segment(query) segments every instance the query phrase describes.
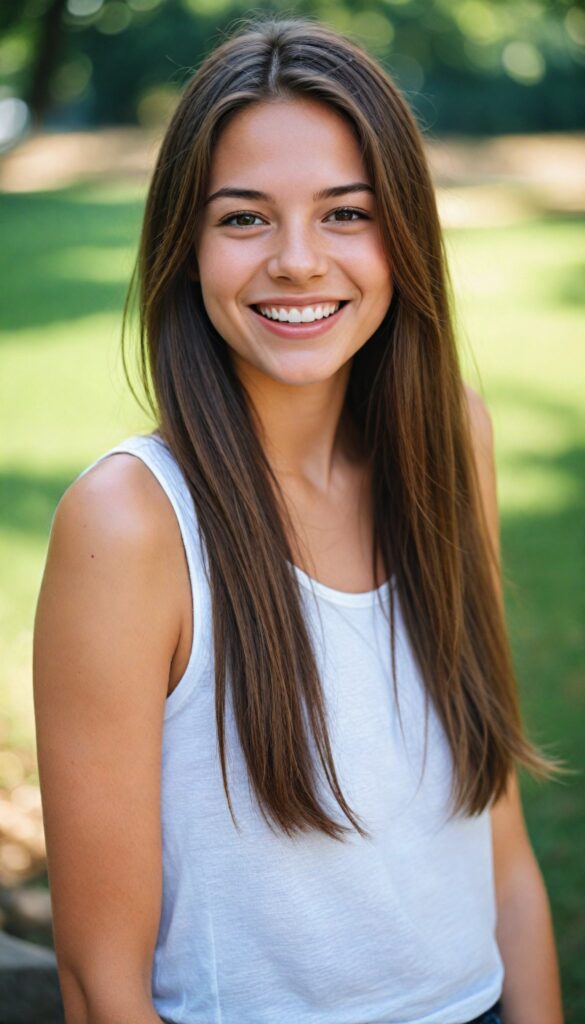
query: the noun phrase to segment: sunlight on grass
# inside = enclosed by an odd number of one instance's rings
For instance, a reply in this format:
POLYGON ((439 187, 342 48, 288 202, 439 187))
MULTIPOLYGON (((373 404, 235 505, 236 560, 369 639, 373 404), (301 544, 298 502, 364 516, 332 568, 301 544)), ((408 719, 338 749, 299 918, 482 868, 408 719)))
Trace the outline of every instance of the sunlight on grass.
POLYGON ((89 183, 67 190, 68 200, 71 205, 85 206, 89 203, 95 203, 105 206, 111 206, 136 203, 143 204, 145 196, 144 185, 138 181, 126 181, 99 183, 89 183))
POLYGON ((116 282, 124 284, 128 281, 133 268, 134 254, 130 255, 130 249, 124 246, 116 247, 103 247, 98 250, 91 247, 76 246, 68 248, 54 258, 51 265, 51 275, 55 278, 60 278, 64 281, 72 280, 116 282))
POLYGON ((129 433, 143 429, 144 417, 131 399, 123 374, 119 343, 120 333, 119 314, 103 313, 55 325, 43 332, 27 331, 16 340, 0 345, 0 355, 3 381, 11 383, 9 389, 2 385, 2 403, 0 411, 0 427, 6 440, 3 460, 11 465, 41 472, 51 468, 80 466, 89 453, 114 444, 129 433), (31 374, 31 358, 34 370, 31 374))
POLYGON ((505 494, 505 511, 507 516, 522 513, 537 507, 543 512, 560 512, 579 498, 579 485, 569 474, 551 469, 545 472, 539 467, 532 469, 524 467, 517 471, 510 467, 499 471, 498 476, 499 494, 505 494))

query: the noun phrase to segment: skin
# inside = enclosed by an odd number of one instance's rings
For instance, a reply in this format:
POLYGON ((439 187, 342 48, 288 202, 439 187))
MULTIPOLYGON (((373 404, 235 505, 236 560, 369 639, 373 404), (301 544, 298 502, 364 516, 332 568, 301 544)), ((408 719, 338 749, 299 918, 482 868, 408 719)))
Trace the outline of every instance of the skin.
POLYGON ((235 368, 251 396, 265 430, 266 440, 278 468, 312 479, 321 487, 327 483, 336 451, 335 438, 352 358, 383 320, 391 301, 393 289, 391 270, 381 242, 373 195, 368 190, 313 202, 313 195, 324 188, 355 183, 370 185, 354 136, 338 114, 315 101, 298 100, 294 102, 261 103, 245 109, 224 129, 214 153, 207 196, 226 186, 253 188, 273 196, 273 201, 215 198, 206 204, 196 247, 202 296, 209 316, 229 345, 235 368), (274 296, 290 296, 290 306, 313 294, 350 301, 337 328, 308 341, 274 337, 250 309, 250 304, 274 296), (303 155, 291 162, 290 152, 303 155))
MULTIPOLYGON (((193 637, 189 578, 177 521, 168 499, 148 469, 133 455, 117 454, 104 460, 72 485, 61 499, 54 518, 34 630, 34 683, 38 752, 57 953, 67 1024, 153 1024, 160 1020, 150 1001, 150 973, 161 908, 160 763, 164 701, 185 670, 193 637)), ((219 218, 251 206, 226 199, 209 204, 196 247, 201 286, 208 313, 230 347, 233 361, 254 405, 266 449, 303 539, 303 557, 317 579, 337 589, 357 592, 375 587, 370 562, 371 517, 367 498, 367 469, 340 414, 352 356, 381 322, 392 295, 391 272, 380 246, 372 195, 367 193, 316 203, 312 194, 319 188, 367 179, 351 132, 338 115, 312 102, 258 106, 237 116, 221 138, 214 155, 209 194, 228 184, 268 191, 275 201, 252 204, 262 223, 251 229, 218 227, 219 218), (300 347, 259 330, 247 305, 275 294, 307 295, 311 292, 352 299, 345 322, 300 347), (374 218, 354 226, 327 218, 341 204, 365 210, 374 218)), ((506 1024, 562 1024, 557 964, 547 898, 526 830, 515 775, 506 794, 492 811, 499 944, 506 966, 504 1009, 506 1024)), ((468 389, 469 413, 482 493, 493 546, 498 548, 498 520, 491 420, 481 398, 468 389)))

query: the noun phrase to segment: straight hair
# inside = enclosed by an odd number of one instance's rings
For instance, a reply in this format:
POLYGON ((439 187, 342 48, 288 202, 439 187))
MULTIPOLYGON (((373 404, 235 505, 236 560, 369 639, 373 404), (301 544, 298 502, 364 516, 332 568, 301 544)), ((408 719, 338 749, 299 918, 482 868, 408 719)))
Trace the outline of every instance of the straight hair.
POLYGON ((125 371, 132 390, 124 344, 131 298, 139 284, 139 374, 158 432, 172 451, 189 486, 206 554, 212 600, 216 724, 223 785, 235 826, 226 765, 226 703, 229 696, 250 782, 265 821, 290 835, 313 829, 339 840, 352 831, 325 810, 319 794, 320 769, 346 820, 365 839, 369 831, 345 800, 336 773, 327 726, 327 711, 292 563, 298 544, 275 476, 264 453, 250 401, 233 368, 227 344, 207 317, 198 281, 194 242, 205 199, 214 145, 228 121, 251 104, 311 98, 338 112, 354 132, 375 194, 382 240, 393 272, 394 294, 384 321, 353 358, 344 409, 354 425, 371 469, 374 529, 372 567, 380 556, 393 581, 388 629, 395 695, 395 590, 426 693, 440 721, 452 756, 452 813, 478 814, 505 792, 510 771, 518 763, 539 777, 554 774, 559 766, 536 749, 524 734, 497 575, 496 553, 490 543, 479 490, 450 307, 452 292, 434 192, 420 131, 408 105, 389 75, 357 42, 310 18, 256 16, 214 49, 189 80, 163 138, 147 197, 138 259, 124 307, 122 338, 125 371))

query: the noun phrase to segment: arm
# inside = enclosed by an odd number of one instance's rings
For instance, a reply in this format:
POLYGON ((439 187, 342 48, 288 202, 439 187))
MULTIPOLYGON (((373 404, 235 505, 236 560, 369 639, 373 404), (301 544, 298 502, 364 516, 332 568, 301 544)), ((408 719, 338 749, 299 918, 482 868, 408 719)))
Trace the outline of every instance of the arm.
POLYGON ((526 832, 515 772, 511 777, 506 794, 497 802, 492 811, 492 823, 498 923, 496 935, 506 971, 503 992, 503 1013, 506 1024, 563 1024, 561 989, 550 907, 543 879, 526 832))
POLYGON ((33 674, 37 746, 53 912, 53 926, 60 981, 67 1024, 161 1024, 151 1001, 150 976, 161 903, 160 764, 163 714, 172 657, 178 641, 180 614, 168 574, 177 568, 178 526, 168 500, 149 470, 133 456, 116 454, 96 466, 69 488, 56 510, 35 621, 33 674))
MULTIPOLYGON (((495 883, 498 921, 496 934, 505 969, 502 1003, 505 1024, 563 1024, 560 982, 550 907, 544 883, 526 830, 516 772, 512 771, 505 794, 494 805, 491 812, 495 883)), ((493 434, 490 416, 481 398, 468 387, 467 392, 471 431, 481 493, 491 542, 495 555, 499 561, 499 533, 493 434)), ((501 582, 497 574, 501 597, 501 582)))

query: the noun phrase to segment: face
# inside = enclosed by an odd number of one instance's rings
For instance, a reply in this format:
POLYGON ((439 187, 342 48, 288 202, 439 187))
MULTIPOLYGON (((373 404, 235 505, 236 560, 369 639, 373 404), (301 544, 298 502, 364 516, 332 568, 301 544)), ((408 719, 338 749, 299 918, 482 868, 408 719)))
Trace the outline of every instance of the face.
POLYGON ((253 104, 234 116, 222 132, 215 147, 203 216, 195 245, 202 296, 208 316, 230 348, 237 373, 291 385, 307 385, 328 379, 339 372, 381 324, 392 299, 392 280, 388 260, 381 243, 373 192, 352 129, 337 112, 323 103, 304 99, 253 104))

